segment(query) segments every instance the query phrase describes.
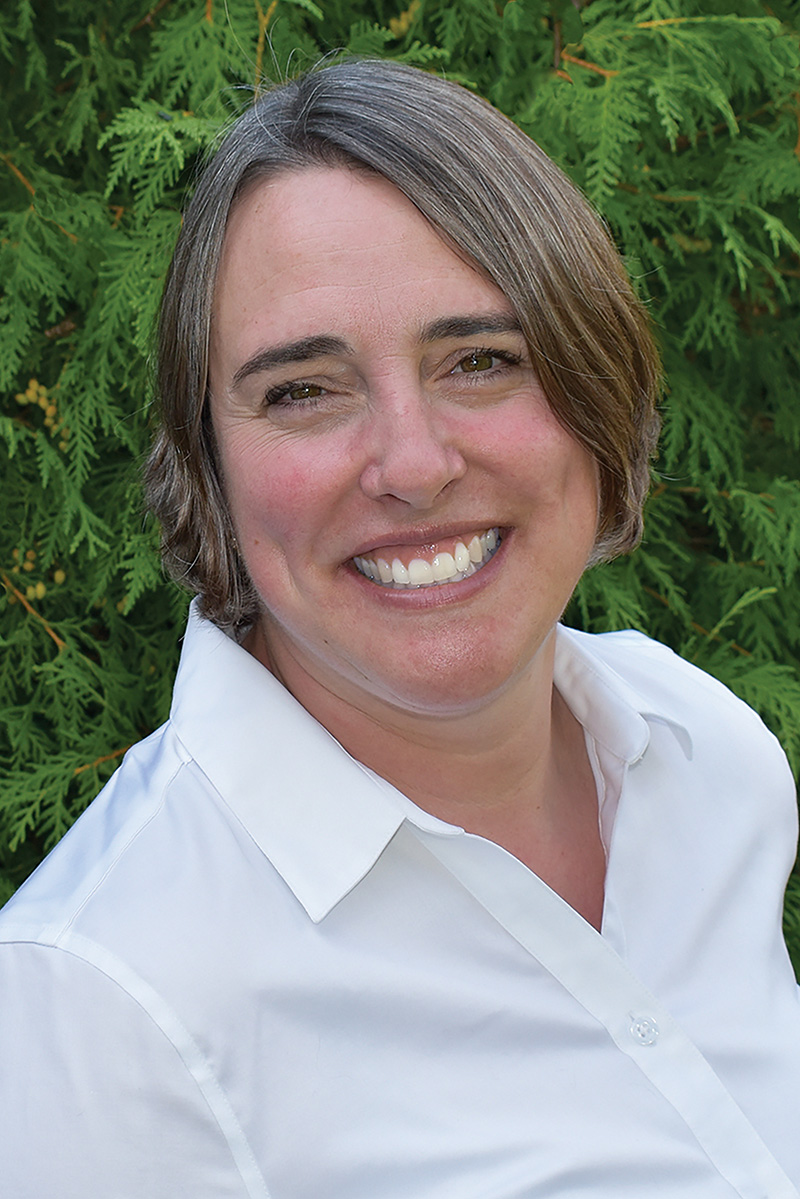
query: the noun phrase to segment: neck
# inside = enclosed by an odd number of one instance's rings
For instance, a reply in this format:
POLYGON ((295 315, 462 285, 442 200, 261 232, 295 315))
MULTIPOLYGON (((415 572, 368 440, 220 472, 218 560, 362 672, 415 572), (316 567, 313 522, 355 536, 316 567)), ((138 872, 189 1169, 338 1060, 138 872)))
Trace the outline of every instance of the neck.
POLYGON ((500 695, 476 709, 443 716, 408 714, 391 710, 367 716, 361 712, 330 712, 329 728, 351 754, 380 774, 426 811, 474 832, 517 807, 540 806, 544 796, 553 749, 552 650, 548 650, 532 672, 536 677, 522 677, 500 695))
POLYGON ((556 636, 552 632, 526 669, 493 696, 452 710, 437 708, 419 710, 366 693, 337 676, 335 689, 274 637, 265 637, 262 626, 256 626, 245 645, 356 760, 360 760, 429 812, 468 827, 468 812, 506 808, 516 795, 538 796, 544 789, 553 754, 553 663, 556 636))
POLYGON ((598 828, 596 791, 582 729, 553 685, 554 631, 527 667, 502 692, 469 709, 445 714, 411 711, 370 697, 367 703, 355 688, 342 695, 341 679, 335 693, 288 654, 268 650, 264 637, 252 639, 248 648, 275 673, 305 708, 358 760, 384 778, 425 811, 499 844, 525 863, 597 928, 602 914, 605 861, 598 828))

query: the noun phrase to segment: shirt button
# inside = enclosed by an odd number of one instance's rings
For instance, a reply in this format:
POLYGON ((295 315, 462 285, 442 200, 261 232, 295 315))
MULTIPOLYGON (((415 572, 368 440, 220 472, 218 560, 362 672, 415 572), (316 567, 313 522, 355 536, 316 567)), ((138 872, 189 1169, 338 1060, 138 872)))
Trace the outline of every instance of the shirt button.
POLYGON ((634 1017, 631 1021, 629 1028, 630 1035, 636 1043, 642 1046, 650 1046, 655 1044, 658 1038, 659 1030, 657 1023, 654 1019, 647 1017, 634 1017))

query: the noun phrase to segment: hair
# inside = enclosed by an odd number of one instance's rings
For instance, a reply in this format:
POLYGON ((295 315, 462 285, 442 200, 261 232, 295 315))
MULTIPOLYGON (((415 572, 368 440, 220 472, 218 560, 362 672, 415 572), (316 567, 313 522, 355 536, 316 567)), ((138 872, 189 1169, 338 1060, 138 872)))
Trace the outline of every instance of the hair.
POLYGON ((215 281, 232 205, 252 181, 320 165, 370 170, 395 185, 454 249, 504 293, 520 321, 536 373, 557 419, 597 461, 600 491, 598 529, 591 564, 634 548, 641 536, 643 507, 658 429, 656 406, 661 373, 646 311, 635 294, 609 234, 586 200, 545 153, 504 115, 459 85, 393 61, 355 60, 328 66, 266 92, 235 122, 203 172, 187 211, 166 281, 159 322, 157 379, 161 425, 145 471, 147 501, 162 525, 162 555, 169 574, 199 594, 201 612, 221 626, 231 628, 254 621, 261 606, 239 554, 219 472, 207 397, 210 330, 215 281))

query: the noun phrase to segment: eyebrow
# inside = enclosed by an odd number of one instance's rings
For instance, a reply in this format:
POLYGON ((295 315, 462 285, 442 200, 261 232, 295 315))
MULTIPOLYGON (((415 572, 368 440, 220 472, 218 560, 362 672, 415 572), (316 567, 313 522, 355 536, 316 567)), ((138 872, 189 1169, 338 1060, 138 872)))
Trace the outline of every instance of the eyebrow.
POLYGON ((334 336, 320 335, 301 339, 297 341, 263 348, 238 368, 233 379, 233 388, 237 387, 250 375, 266 371, 277 366, 306 361, 327 355, 342 354, 354 354, 353 348, 345 341, 334 336))
POLYGON ((423 327, 420 339, 421 343, 459 337, 469 337, 484 333, 522 333, 521 325, 515 314, 499 312, 439 318, 423 327))
MULTIPOLYGON (((317 335, 273 346, 264 347, 238 368, 233 378, 233 388, 237 388, 249 376, 266 371, 278 366, 302 362, 330 355, 352 356, 355 352, 352 346, 342 339, 331 335, 317 335)), ((523 332, 518 318, 512 313, 485 313, 438 318, 422 327, 419 339, 420 344, 451 338, 468 337, 486 333, 523 332)))

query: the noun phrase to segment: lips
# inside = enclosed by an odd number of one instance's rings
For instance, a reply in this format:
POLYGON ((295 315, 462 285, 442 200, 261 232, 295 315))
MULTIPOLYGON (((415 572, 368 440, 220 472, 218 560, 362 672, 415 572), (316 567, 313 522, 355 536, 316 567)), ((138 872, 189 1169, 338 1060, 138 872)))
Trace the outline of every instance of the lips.
POLYGON ((395 548, 391 554, 378 552, 354 557, 351 562, 360 574, 382 588, 413 589, 456 583, 473 575, 485 566, 500 546, 500 532, 497 526, 486 530, 462 537, 451 538, 430 546, 395 548))

